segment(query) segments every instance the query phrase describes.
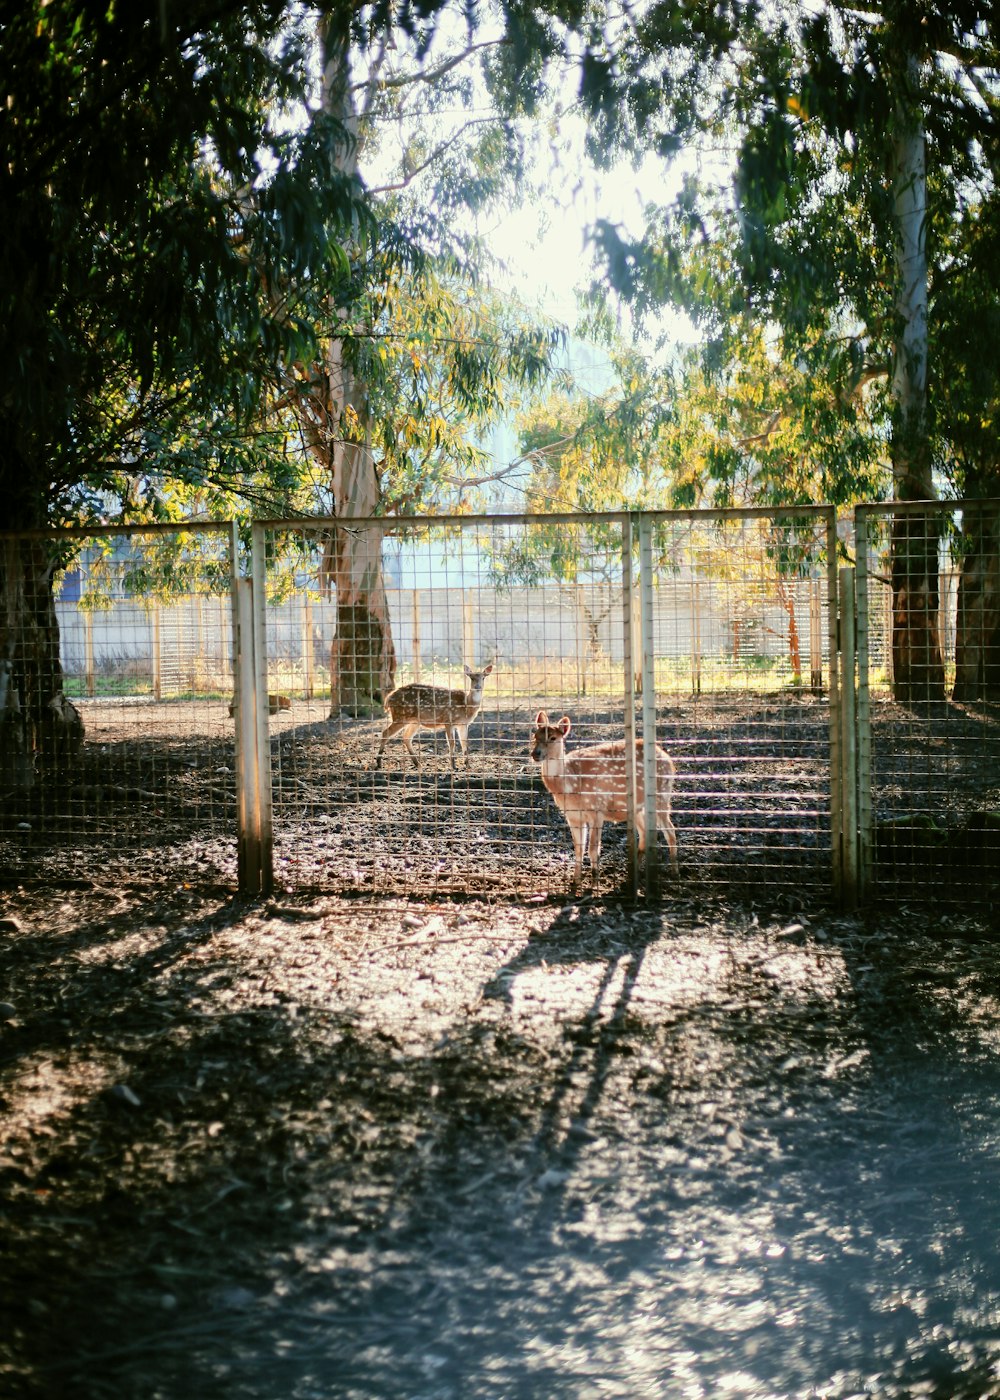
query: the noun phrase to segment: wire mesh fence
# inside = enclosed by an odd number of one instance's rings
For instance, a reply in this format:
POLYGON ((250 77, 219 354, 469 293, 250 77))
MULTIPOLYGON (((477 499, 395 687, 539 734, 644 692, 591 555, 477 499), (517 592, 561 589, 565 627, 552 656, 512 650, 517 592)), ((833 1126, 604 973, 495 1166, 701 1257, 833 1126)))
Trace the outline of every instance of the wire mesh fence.
POLYGON ((1000 895, 1000 501, 863 506, 856 513, 859 619, 859 827, 866 892, 892 897, 903 894, 995 906, 1000 895))
POLYGON ((0 670, 0 794, 0 868, 8 877, 138 879, 170 868, 179 878, 233 878, 236 871, 234 726, 229 710, 233 694, 232 598, 233 536, 230 526, 3 536, 3 579, 7 605, 0 670))
POLYGON ((528 745, 540 707, 573 702, 581 732, 589 737, 621 715, 626 617, 621 586, 622 522, 609 516, 591 530, 569 520, 540 527, 513 521, 440 522, 388 532, 385 525, 268 527, 260 535, 260 558, 295 560, 294 602, 272 586, 265 621, 269 691, 293 690, 292 709, 275 716, 271 774, 276 873, 278 880, 382 891, 527 891, 545 887, 552 874, 552 850, 566 841, 529 757, 528 745), (314 668, 323 688, 311 699, 294 691, 296 676, 304 675, 306 642, 289 643, 288 611, 302 613, 307 601, 312 624, 325 642, 314 668), (379 697, 416 686, 425 700, 412 734, 390 734, 379 765, 380 737, 393 721, 379 697), (427 688, 444 693, 445 721, 431 728, 427 688), (473 698, 469 673, 487 668, 480 697, 473 698), (456 727, 468 737, 453 757, 447 734, 456 727), (553 551, 567 552, 566 565, 553 564, 553 551))
MULTIPOLYGON (((563 887, 574 865, 570 829, 527 749, 539 715, 571 721, 567 751, 644 733, 644 721, 677 762, 675 806, 683 869, 698 880, 722 884, 776 877, 827 892, 831 861, 829 552, 833 513, 806 509, 788 514, 719 512, 656 517, 651 567, 641 568, 637 533, 628 515, 439 521, 397 529, 385 523, 260 527, 258 577, 279 576, 274 560, 287 560, 286 583, 270 586, 264 631, 269 695, 287 696, 290 708, 273 713, 272 792, 276 870, 279 881, 365 889, 535 891, 563 887), (414 685, 453 693, 451 703, 468 725, 470 752, 453 763, 447 726, 411 725, 416 759, 404 748, 405 723, 379 741, 414 685), (479 704, 471 696, 468 673, 490 663, 479 704), (652 619, 648 648, 642 646, 644 590, 652 619), (385 714, 378 698, 394 686, 399 700, 385 714), (643 712, 643 690, 659 697, 659 707, 643 712)), ((628 884, 632 868, 623 824, 606 830, 601 875, 609 888, 628 884)))
POLYGON ((836 792, 830 779, 838 745, 830 742, 838 695, 835 638, 831 648, 831 592, 835 587, 835 517, 828 509, 782 512, 701 513, 654 517, 651 645, 654 653, 658 735, 665 736, 677 766, 675 813, 687 874, 702 887, 770 884, 820 895, 830 891, 836 792))
MULTIPOLYGON (((1000 504, 981 503, 859 507, 854 537, 830 508, 352 522, 271 522, 254 526, 251 556, 240 561, 232 525, 0 536, 4 618, 0 631, 0 873, 8 877, 136 879, 146 873, 265 887, 272 873, 280 884, 367 892, 535 894, 564 889, 575 871, 574 831, 583 843, 588 813, 566 794, 594 756, 589 745, 620 744, 636 765, 602 759, 613 793, 594 814, 606 818, 597 889, 633 892, 644 874, 633 843, 645 816, 660 826, 659 860, 649 860, 648 892, 672 888, 654 794, 673 765, 670 817, 678 835, 681 888, 760 888, 822 898, 830 889, 995 903, 1000 865, 1000 504), (857 684, 855 692, 853 573, 840 569, 857 544, 857 684), (555 745, 540 762, 539 727, 555 745)), ((596 849, 580 846, 581 865, 593 865, 596 849)))

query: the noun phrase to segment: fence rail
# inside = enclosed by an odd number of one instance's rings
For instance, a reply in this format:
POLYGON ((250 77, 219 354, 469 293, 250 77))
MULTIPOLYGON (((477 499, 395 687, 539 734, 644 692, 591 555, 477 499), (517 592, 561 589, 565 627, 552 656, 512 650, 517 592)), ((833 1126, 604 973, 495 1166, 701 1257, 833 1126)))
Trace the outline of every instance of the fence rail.
POLYGON ((654 823, 658 751, 641 739, 652 734, 676 764, 672 818, 680 836, 681 884, 726 891, 767 887, 797 898, 952 897, 980 904, 996 900, 1000 844, 1000 502, 864 505, 849 522, 828 506, 752 510, 460 517, 399 521, 268 521, 257 524, 246 555, 231 524, 0 535, 0 578, 56 575, 48 635, 27 615, 0 628, 0 865, 7 878, 133 878, 171 868, 179 878, 376 891, 538 893, 563 889, 574 864, 569 826, 527 751, 538 713, 572 721, 567 748, 618 739, 626 744, 624 823, 606 826, 599 888, 670 897, 671 877, 655 848, 639 859, 640 819, 654 823), (465 670, 493 662, 460 762, 453 770, 443 730, 418 730, 419 768, 395 737, 375 766, 390 684, 464 688, 465 670), (53 726, 53 693, 66 696, 83 729, 53 726))

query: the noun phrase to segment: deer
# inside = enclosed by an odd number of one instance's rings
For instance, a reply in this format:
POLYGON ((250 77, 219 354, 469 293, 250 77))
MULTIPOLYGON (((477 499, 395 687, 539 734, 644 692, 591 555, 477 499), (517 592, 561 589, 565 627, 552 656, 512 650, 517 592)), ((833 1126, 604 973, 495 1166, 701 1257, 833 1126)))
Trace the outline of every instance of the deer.
POLYGON ((484 683, 493 670, 493 662, 476 671, 465 665, 464 670, 468 678, 467 691, 410 682, 395 689, 385 698, 384 707, 391 719, 383 731, 374 767, 379 770, 387 741, 398 733, 402 733, 402 741, 416 768, 420 768, 419 755, 410 742, 417 729, 444 730, 448 743, 451 767, 455 769, 455 746, 457 740, 465 759, 465 768, 469 768, 468 729, 481 707, 484 683))
MULTIPOLYGON (((283 710, 291 710, 292 707, 290 698, 286 695, 270 693, 268 696, 268 710, 270 715, 274 715, 283 710)), ((229 716, 234 718, 236 706, 236 700, 235 699, 229 703, 229 716)))
MULTIPOLYGON (((585 843, 589 850, 592 879, 596 885, 600 861, 603 824, 607 821, 627 821, 626 770, 626 748, 624 739, 586 745, 567 753, 565 742, 573 728, 570 718, 565 715, 553 726, 544 710, 538 712, 530 748, 531 759, 540 765, 542 781, 568 822, 574 846, 575 868, 571 887, 576 891, 582 884, 585 843)), ((656 818, 658 829, 662 829, 668 843, 672 872, 677 873, 677 836, 670 814, 676 766, 666 750, 656 744, 657 770, 656 818)), ((635 819, 640 853, 645 850, 646 832, 642 761, 642 739, 636 745, 635 819)))

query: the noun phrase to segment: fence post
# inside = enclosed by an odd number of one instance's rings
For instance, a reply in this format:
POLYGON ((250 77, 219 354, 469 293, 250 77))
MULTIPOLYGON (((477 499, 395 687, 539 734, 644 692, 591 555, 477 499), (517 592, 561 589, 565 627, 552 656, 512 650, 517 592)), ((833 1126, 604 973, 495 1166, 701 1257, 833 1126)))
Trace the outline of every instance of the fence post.
POLYGON ((201 693, 205 686, 204 674, 205 668, 204 625, 203 600, 201 593, 194 595, 194 619, 195 645, 191 668, 192 688, 196 695, 201 693))
POLYGON ((691 585, 691 614, 692 630, 691 634, 692 654, 692 691, 695 696, 700 695, 702 687, 701 602, 701 592, 698 577, 692 576, 691 585))
POLYGON ((637 592, 633 598, 631 623, 632 629, 631 637, 633 673, 632 677, 633 687, 636 694, 640 694, 642 685, 640 632, 641 626, 641 600, 637 592))
POLYGON ((311 598, 305 593, 302 604, 302 645, 304 669, 304 693, 307 700, 314 699, 315 679, 315 652, 311 598))
POLYGON ((856 767, 858 846, 857 891, 859 901, 864 901, 870 890, 874 836, 874 821, 872 795, 872 749, 869 663, 869 600, 867 518, 862 507, 855 512, 857 647, 857 763, 856 767))
POLYGON ((636 899, 638 892, 638 866, 635 816, 636 798, 635 766, 636 752, 635 697, 635 677, 633 647, 633 521, 631 515, 623 515, 622 520, 623 657, 623 667, 625 676, 624 699, 625 775, 627 824, 626 835, 628 888, 631 898, 636 899))
POLYGON ((589 649, 589 640, 584 602, 584 594, 583 585, 577 584, 574 596, 575 607, 573 612, 576 667, 576 698, 578 699, 587 694, 587 672, 589 649))
POLYGON ((93 616, 91 611, 88 607, 84 612, 85 685, 87 695, 92 698, 96 693, 96 675, 93 630, 93 616))
POLYGON ((152 681, 154 698, 157 702, 162 699, 162 648, 161 625, 161 605, 156 600, 153 604, 152 620, 153 646, 153 674, 152 681))
POLYGON ((266 666, 258 652, 258 641, 262 628, 257 627, 257 615, 263 611, 263 587, 257 587, 258 566, 263 579, 263 539, 258 543, 259 527, 253 526, 252 578, 239 577, 237 532, 234 524, 231 542, 234 648, 238 845, 238 879, 240 892, 251 894, 269 893, 273 885, 273 844, 267 715, 266 666), (263 705, 259 701, 263 678, 263 705))
POLYGON ((657 787, 655 649, 653 607, 652 521, 644 515, 639 519, 640 609, 640 624, 639 633, 641 652, 643 753, 642 760, 645 827, 645 893, 648 900, 658 899, 660 891, 657 835, 657 787))
POLYGON ((814 696, 822 695, 823 681, 821 622, 822 617, 821 604, 821 587, 819 579, 812 579, 808 581, 809 597, 810 657, 810 689, 814 696))
POLYGON ((479 663, 476 653, 476 648, 474 618, 474 609, 472 601, 466 600, 463 604, 463 651, 464 663, 474 669, 479 663))
POLYGON ((412 677, 414 682, 421 682, 421 653, 422 649, 421 634, 421 614, 419 589, 415 587, 412 591, 411 601, 412 611, 412 677))
POLYGON ((826 560, 826 581, 828 629, 829 683, 829 746, 831 877, 833 895, 839 902, 842 886, 842 849, 841 845, 843 772, 841 756, 842 742, 840 664, 840 609, 837 555, 838 541, 835 512, 831 511, 827 519, 826 560))
POLYGON ((271 755, 269 730, 268 667, 266 636, 266 563, 265 530, 258 522, 252 528, 251 546, 253 641, 253 671, 256 706, 255 736, 256 740, 261 884, 261 893, 270 893, 273 887, 273 831, 271 755))
POLYGON ((841 732, 841 879, 840 898, 843 908, 854 909, 858 902, 858 890, 857 731, 857 700, 855 676, 856 658, 856 574, 853 568, 846 566, 840 569, 841 671, 841 732))
POLYGON ((216 597, 218 616, 215 626, 217 638, 217 648, 214 654, 216 663, 215 672, 215 684, 218 685, 220 680, 227 674, 227 662, 231 655, 231 651, 227 652, 227 634, 228 630, 226 624, 226 602, 223 594, 216 597))

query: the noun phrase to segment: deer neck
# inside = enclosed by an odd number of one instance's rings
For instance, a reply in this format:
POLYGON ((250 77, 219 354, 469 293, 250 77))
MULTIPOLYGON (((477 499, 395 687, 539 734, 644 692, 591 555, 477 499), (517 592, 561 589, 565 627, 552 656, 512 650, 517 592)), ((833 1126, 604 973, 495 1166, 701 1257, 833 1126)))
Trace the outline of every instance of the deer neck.
POLYGON ((555 784, 561 787, 565 786, 566 772, 566 753, 561 743, 556 749, 548 748, 540 766, 543 779, 547 784, 555 784))

